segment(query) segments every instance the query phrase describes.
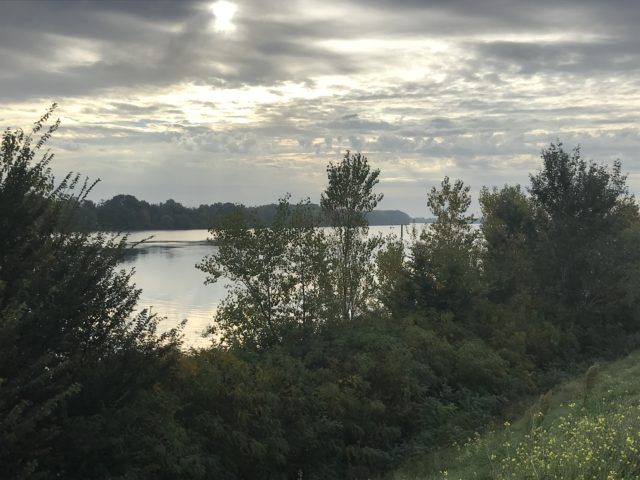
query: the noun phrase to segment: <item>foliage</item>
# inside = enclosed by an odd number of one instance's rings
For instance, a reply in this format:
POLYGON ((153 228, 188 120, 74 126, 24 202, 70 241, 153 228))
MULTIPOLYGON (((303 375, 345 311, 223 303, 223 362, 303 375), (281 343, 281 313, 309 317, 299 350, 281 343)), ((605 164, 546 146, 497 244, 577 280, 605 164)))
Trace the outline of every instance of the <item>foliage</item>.
POLYGON ((214 283, 222 276, 234 283, 228 287, 230 295, 219 305, 215 319, 224 344, 259 350, 278 344, 295 329, 308 333, 313 332, 325 319, 326 301, 329 282, 326 257, 326 245, 323 231, 316 228, 317 222, 308 210, 309 202, 302 203, 292 208, 286 196, 281 200, 274 220, 271 227, 250 228, 245 216, 239 210, 220 227, 211 230, 218 247, 217 251, 204 259, 197 267, 208 274, 207 282, 214 283))
MULTIPOLYGON (((372 478, 397 465, 408 453, 452 441, 468 431, 468 422, 474 422, 467 401, 484 402, 485 409, 491 402, 496 410, 504 403, 495 400, 503 386, 503 379, 496 376, 462 390, 459 385, 468 381, 455 370, 471 372, 479 365, 475 354, 488 352, 479 345, 466 345, 456 349, 423 326, 401 325, 387 319, 371 317, 338 323, 323 329, 302 341, 290 339, 275 347, 255 353, 214 349, 193 354, 183 359, 176 389, 184 406, 177 418, 190 433, 192 441, 201 446, 206 477, 225 478, 294 478, 301 474, 305 478, 372 478)), ((493 368, 494 358, 487 358, 482 367, 493 368)))
MULTIPOLYGON (((85 198, 92 185, 71 174, 56 185, 48 167, 51 155, 35 159, 58 124, 42 133, 51 111, 28 133, 8 130, 3 135, 0 178, 0 469, 7 478, 236 479, 263 478, 379 478, 410 457, 422 458, 421 473, 441 477, 446 467, 450 478, 519 478, 637 476, 638 381, 616 386, 600 367, 593 367, 572 393, 581 399, 581 408, 550 390, 511 429, 470 439, 474 432, 492 423, 525 396, 539 393, 570 372, 638 344, 639 333, 640 218, 618 162, 612 169, 582 160, 578 150, 568 153, 555 144, 542 152, 543 167, 527 189, 510 186, 480 192, 483 226, 474 228, 469 186, 446 178, 426 196, 435 222, 407 243, 368 237, 367 218, 383 196, 374 192, 379 176, 363 155, 347 152, 341 163, 328 165, 328 186, 321 199, 322 214, 333 224, 330 234, 321 228, 320 208, 307 201, 291 206, 289 196, 262 212, 230 207, 212 230, 219 249, 197 266, 208 274, 207 282, 230 281, 229 294, 216 312, 216 342, 208 349, 181 352, 176 331, 156 335, 157 319, 146 312, 134 313, 139 292, 131 284, 132 273, 118 269, 127 240, 102 234, 72 233, 79 221, 92 225, 189 227, 195 214, 200 221, 216 209, 188 209, 172 201, 157 207, 124 195, 95 206, 85 198)), ((626 377, 638 377, 635 356, 626 377)))
POLYGON ((531 178, 531 200, 536 209, 535 218, 537 237, 532 249, 536 259, 533 270, 539 291, 548 307, 546 315, 554 317, 554 322, 563 325, 582 351, 604 348, 614 350, 614 343, 624 343, 626 334, 637 329, 639 323, 637 297, 634 292, 640 258, 638 222, 638 208, 626 185, 626 177, 622 175, 620 163, 615 161, 612 169, 584 160, 577 149, 570 153, 564 151, 561 144, 552 145, 542 153, 543 169, 531 178))
POLYGON ((375 255, 376 267, 376 274, 378 287, 376 292, 379 303, 388 313, 393 312, 397 305, 402 302, 398 300, 398 293, 405 279, 405 247, 404 242, 396 238, 392 237, 384 239, 384 244, 375 255))
POLYGON ((339 164, 330 163, 327 167, 328 186, 321 196, 321 208, 333 228, 332 248, 330 254, 334 269, 335 295, 342 320, 351 320, 366 310, 368 301, 373 292, 374 285, 373 254, 380 245, 381 238, 368 238, 368 224, 366 215, 373 211, 384 195, 374 193, 373 189, 378 182, 379 170, 371 170, 367 158, 360 153, 351 154, 348 150, 339 164))
POLYGON ((176 342, 175 333, 155 336, 157 320, 145 312, 132 315, 139 292, 129 284, 131 273, 117 269, 126 246, 124 239, 68 233, 72 216, 68 206, 82 202, 92 185, 69 173, 57 186, 49 168, 53 155, 42 150, 59 125, 44 126, 54 112, 55 104, 34 126, 30 134, 7 129, 3 134, 0 161, 0 446, 0 470, 6 478, 84 478, 103 469, 102 477, 127 465, 132 468, 149 459, 128 457, 125 463, 117 463, 113 448, 116 441, 126 448, 133 439, 113 429, 118 420, 141 393, 158 379, 172 358, 176 342), (90 447, 94 463, 74 462, 77 453, 90 447), (89 430, 93 441, 87 441, 89 430))
POLYGON ((635 353, 626 358, 606 366, 593 384, 588 399, 584 398, 584 384, 588 379, 589 369, 584 375, 555 389, 535 402, 521 418, 482 435, 477 434, 448 450, 440 450, 433 455, 430 466, 417 463, 405 466, 392 477, 405 480, 414 478, 429 479, 464 479, 468 478, 489 479, 526 479, 571 478, 582 479, 636 478, 640 473, 638 450, 640 419, 637 410, 640 388, 638 380, 639 354, 635 353))
POLYGON ((469 187, 459 180, 452 184, 449 178, 445 177, 439 189, 433 187, 427 196, 427 204, 435 218, 435 222, 425 227, 411 248, 411 255, 408 270, 415 293, 414 303, 424 309, 434 309, 440 311, 460 312, 465 308, 469 307, 475 294, 474 290, 478 288, 479 263, 478 232, 472 225, 475 221, 475 217, 466 213, 472 201, 469 192, 469 187))
POLYGON ((536 209, 536 221, 540 238, 540 248, 546 252, 546 261, 537 264, 541 270, 538 274, 554 281, 546 283, 545 294, 567 302, 593 304, 598 303, 601 287, 606 288, 606 283, 597 282, 596 278, 606 275, 608 269, 593 263, 593 251, 596 247, 610 255, 608 242, 613 242, 638 216, 637 207, 626 185, 626 177, 622 175, 620 162, 615 162, 611 170, 601 165, 585 161, 577 148, 571 153, 565 152, 561 144, 553 144, 542 153, 543 169, 537 174, 531 176, 531 199, 536 209))
POLYGON ((560 330, 545 318, 542 312, 543 299, 539 292, 533 271, 535 262, 539 261, 533 253, 534 246, 537 240, 537 230, 532 202, 519 186, 506 186, 500 189, 482 189, 479 200, 483 215, 481 265, 482 283, 486 293, 486 300, 482 307, 485 311, 491 337, 490 343, 520 369, 531 372, 537 363, 541 366, 552 362, 566 345, 559 345, 560 330))
MULTIPOLYGON (((399 242, 367 243, 363 212, 380 201, 373 191, 379 172, 371 172, 365 157, 347 153, 341 165, 329 165, 329 185, 320 202, 335 226, 335 236, 317 236, 318 262, 305 264, 314 255, 304 254, 294 233, 285 229, 292 221, 276 221, 271 228, 250 230, 250 223, 237 224, 237 230, 222 242, 234 253, 207 271, 239 279, 222 270, 226 264, 245 274, 265 300, 272 288, 279 333, 258 341, 245 329, 264 330, 243 286, 228 298, 221 311, 239 313, 224 338, 244 336, 231 342, 233 355, 247 369, 227 391, 239 393, 250 385, 260 385, 248 401, 264 404, 266 418, 256 417, 242 429, 245 442, 257 441, 252 470, 235 470, 230 476, 274 475, 286 478, 301 474, 311 478, 367 478, 384 472, 408 455, 432 451, 438 446, 459 440, 496 418, 504 407, 523 395, 534 393, 589 359, 616 353, 607 339, 619 339, 622 332, 637 332, 634 321, 637 308, 630 286, 638 284, 632 271, 626 271, 623 257, 635 261, 638 243, 633 243, 638 226, 635 202, 625 192, 618 167, 576 167, 577 174, 564 186, 575 192, 589 191, 589 198, 608 198, 611 204, 604 215, 594 206, 580 218, 591 226, 575 223, 575 228, 590 228, 591 239, 562 237, 553 233, 567 227, 563 217, 549 214, 540 185, 556 185, 555 172, 563 169, 552 162, 581 161, 552 148, 543 183, 533 181, 530 196, 517 186, 482 191, 480 199, 484 220, 480 229, 474 227, 475 217, 467 212, 471 204, 470 187, 448 178, 428 193, 427 203, 436 220, 407 246, 399 242), (608 296, 586 307, 574 297, 548 295, 548 285, 564 281, 545 255, 551 243, 562 241, 590 256, 592 270, 576 269, 577 282, 590 282, 594 271, 608 279, 608 296), (294 296, 287 293, 292 284, 301 285, 301 275, 290 277, 291 265, 308 265, 313 277, 326 279, 324 292, 316 297, 319 316, 312 329, 300 328, 306 315, 298 308, 277 310, 294 296), (351 322, 330 322, 336 303, 338 316, 351 322), (609 320, 594 322, 592 309, 609 320), (354 317, 348 309, 361 301, 354 317)), ((223 423, 232 432, 238 412, 232 411, 223 423)), ((554 195, 568 194, 556 187, 554 195)))
POLYGON ((606 415, 586 416, 571 414, 559 419, 559 423, 548 429, 537 427, 524 437, 524 441, 520 444, 497 465, 494 478, 499 479, 526 478, 537 479, 550 478, 603 479, 634 478, 640 475, 640 463, 638 459, 640 416, 634 411, 606 415))
MULTIPOLYGON (((443 262, 447 269, 457 264, 465 274, 452 284, 472 285, 457 297, 441 287, 447 283, 436 279, 446 278, 436 262, 425 260, 422 275, 416 275, 416 253, 407 266, 411 281, 401 291, 416 289, 421 293, 412 303, 423 310, 438 311, 445 307, 455 321, 454 325, 445 324, 441 331, 450 338, 482 338, 508 367, 504 371, 508 393, 516 396, 544 391, 565 375, 598 359, 615 356, 638 345, 638 298, 634 291, 638 283, 640 245, 638 235, 638 210, 634 199, 628 192, 619 161, 611 168, 583 160, 578 149, 566 153, 560 143, 542 151, 542 170, 531 178, 528 195, 518 185, 482 191, 480 197, 483 218, 481 242, 475 251, 480 262, 469 261, 475 240, 469 239, 467 254, 463 249, 443 262), (466 301, 441 303, 452 296, 466 301), (442 290, 435 295, 433 284, 442 290)), ((637 474, 635 465, 627 465, 622 457, 631 453, 626 438, 636 426, 626 411, 624 419, 617 413, 606 414, 601 411, 567 415, 573 422, 545 426, 550 395, 546 393, 526 417, 526 431, 520 430, 516 449, 513 439, 494 440, 490 437, 470 440, 462 450, 445 451, 424 457, 421 476, 436 469, 449 471, 449 478, 606 478, 611 471, 616 479, 637 474), (461 464, 459 469, 446 465, 461 464)), ((445 250, 462 242, 444 230, 445 250)), ((423 258, 430 260, 440 250, 423 248, 423 258)), ((500 371, 499 363, 489 364, 486 370, 490 375, 500 371)), ((449 202, 430 202, 445 212, 449 202)), ((430 238, 424 235, 422 239, 438 246, 436 233, 430 238)), ((593 395, 593 377, 589 375, 589 400, 593 395)), ((455 206, 468 205, 468 199, 449 203, 455 206)), ((443 187, 442 192, 463 191, 461 184, 458 189, 443 187)), ((473 385, 473 378, 466 378, 461 385, 473 385)), ((460 225, 464 225, 464 216, 459 213, 460 225)), ((466 239, 464 230, 459 230, 461 239, 466 239)), ((487 354, 471 353, 478 359, 487 354)), ((605 408, 616 409, 615 403, 605 408)))
POLYGON ((482 258, 484 279, 487 285, 489 300, 498 303, 505 303, 518 295, 518 300, 531 291, 532 256, 528 254, 535 237, 534 208, 529 199, 519 186, 506 186, 499 190, 484 188, 481 192, 479 199, 483 217, 481 228, 484 245, 482 258))

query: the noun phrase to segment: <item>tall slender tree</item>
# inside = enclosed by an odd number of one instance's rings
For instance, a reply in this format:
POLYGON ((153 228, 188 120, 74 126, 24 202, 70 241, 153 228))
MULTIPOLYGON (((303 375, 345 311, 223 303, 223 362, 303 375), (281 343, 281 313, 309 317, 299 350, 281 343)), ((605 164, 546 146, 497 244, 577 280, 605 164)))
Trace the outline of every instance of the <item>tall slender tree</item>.
POLYGON ((339 314, 344 320, 349 320, 363 311, 374 285, 373 264, 374 252, 381 242, 379 238, 368 238, 368 224, 366 215, 375 209, 384 196, 374 192, 374 188, 379 182, 379 169, 372 170, 366 157, 360 153, 353 154, 348 150, 340 163, 327 165, 328 186, 321 196, 321 208, 333 227, 333 263, 335 278, 335 288, 339 314))
POLYGON ((434 223, 425 227, 421 233, 419 238, 412 247, 410 266, 414 286, 417 290, 415 302, 423 308, 456 312, 469 306, 478 284, 479 263, 478 248, 478 233, 472 224, 475 220, 474 215, 467 213, 471 203, 469 189, 460 179, 453 182, 446 176, 441 183, 440 188, 433 187, 427 195, 427 204, 435 218, 434 223))

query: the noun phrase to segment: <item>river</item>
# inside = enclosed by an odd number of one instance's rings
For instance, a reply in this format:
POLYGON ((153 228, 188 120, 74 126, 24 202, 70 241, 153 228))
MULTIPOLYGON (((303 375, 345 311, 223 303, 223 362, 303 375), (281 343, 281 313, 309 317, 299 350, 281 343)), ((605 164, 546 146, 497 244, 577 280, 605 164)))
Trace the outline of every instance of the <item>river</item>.
MULTIPOLYGON (((161 330, 169 329, 179 324, 184 319, 188 319, 184 332, 186 346, 203 347, 209 344, 209 340, 202 337, 202 333, 212 322, 217 305, 226 295, 225 282, 222 280, 212 285, 203 285, 207 275, 194 267, 205 256, 214 252, 216 247, 206 241, 211 236, 207 230, 173 230, 171 231, 149 231, 135 232, 129 235, 129 241, 136 242, 148 238, 145 242, 135 247, 131 255, 127 257, 124 267, 135 269, 133 279, 137 287, 142 289, 141 297, 138 305, 139 309, 149 308, 163 318, 159 325, 161 330)), ((400 226, 371 226, 369 234, 399 235, 400 226)))

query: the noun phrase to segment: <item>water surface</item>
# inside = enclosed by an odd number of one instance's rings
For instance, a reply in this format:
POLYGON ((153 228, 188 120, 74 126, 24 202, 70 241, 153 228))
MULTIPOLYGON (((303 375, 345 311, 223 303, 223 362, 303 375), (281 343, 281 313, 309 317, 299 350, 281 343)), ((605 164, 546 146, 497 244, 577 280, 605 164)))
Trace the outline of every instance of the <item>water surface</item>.
POLYGON ((130 241, 138 241, 152 236, 152 238, 137 246, 132 255, 127 258, 124 267, 133 267, 135 271, 133 279, 137 287, 143 289, 138 308, 149 308, 165 319, 160 323, 161 329, 168 329, 178 325, 182 320, 187 319, 185 330, 185 343, 191 346, 205 346, 209 342, 200 335, 212 321, 212 317, 218 303, 225 295, 224 282, 204 286, 206 274, 194 267, 206 256, 214 252, 217 248, 206 241, 209 233, 205 230, 187 230, 185 231, 154 231, 136 232, 128 236, 130 241))

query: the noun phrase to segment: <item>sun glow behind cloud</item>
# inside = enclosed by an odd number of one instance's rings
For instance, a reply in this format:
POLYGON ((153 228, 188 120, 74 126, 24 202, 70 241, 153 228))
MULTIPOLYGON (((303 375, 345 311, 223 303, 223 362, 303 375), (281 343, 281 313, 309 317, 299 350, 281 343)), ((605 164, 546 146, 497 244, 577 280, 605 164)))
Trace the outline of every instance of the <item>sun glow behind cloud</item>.
POLYGON ((217 32, 228 33, 235 31, 236 27, 232 22, 238 8, 237 5, 231 2, 223 0, 220 0, 212 4, 211 9, 215 17, 214 24, 214 28, 217 32))

